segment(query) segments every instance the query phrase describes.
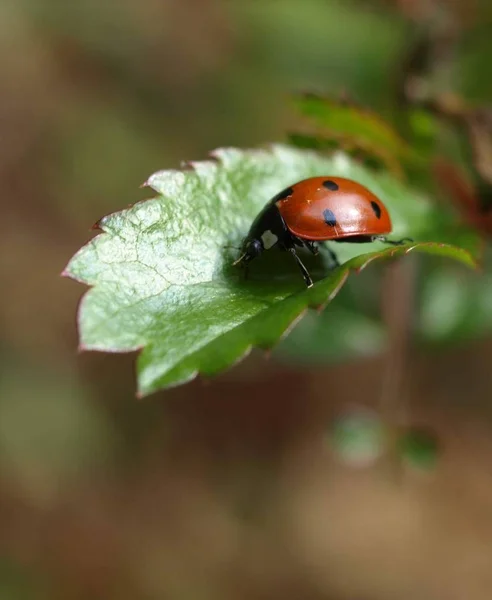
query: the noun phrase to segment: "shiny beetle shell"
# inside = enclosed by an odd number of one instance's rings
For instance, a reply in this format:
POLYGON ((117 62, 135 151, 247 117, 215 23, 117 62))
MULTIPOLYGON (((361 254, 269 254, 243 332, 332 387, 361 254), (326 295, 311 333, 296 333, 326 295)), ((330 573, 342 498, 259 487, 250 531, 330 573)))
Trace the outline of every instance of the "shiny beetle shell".
POLYGON ((343 178, 333 177, 329 179, 325 177, 314 177, 299 182, 277 195, 274 201, 289 231, 299 238, 313 241, 336 240, 353 236, 382 235, 392 232, 392 224, 388 211, 382 202, 370 191, 359 183, 343 178))

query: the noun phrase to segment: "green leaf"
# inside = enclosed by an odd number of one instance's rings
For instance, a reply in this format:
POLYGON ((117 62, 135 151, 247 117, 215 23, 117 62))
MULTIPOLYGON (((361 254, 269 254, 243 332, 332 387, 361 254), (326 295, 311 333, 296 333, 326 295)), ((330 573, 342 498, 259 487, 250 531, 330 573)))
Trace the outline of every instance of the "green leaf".
POLYGON ((304 313, 308 307, 321 308, 334 298, 352 270, 361 270, 374 259, 401 256, 412 250, 449 257, 470 266, 474 266, 475 238, 420 196, 387 175, 375 175, 340 153, 329 158, 284 146, 274 146, 269 150, 241 151, 233 148, 215 151, 211 160, 192 164, 192 168, 182 171, 161 171, 152 176, 147 183, 159 196, 100 219, 98 226, 102 231, 77 253, 69 263, 64 274, 92 287, 81 300, 78 318, 81 349, 117 352, 140 350, 137 367, 139 395, 143 395, 188 381, 198 375, 211 376, 232 365, 254 346, 269 350, 304 313), (316 283, 308 290, 289 255, 272 250, 253 263, 248 282, 231 265, 238 252, 225 246, 238 246, 258 212, 275 193, 296 181, 315 175, 345 176, 365 184, 386 203, 392 216, 395 239, 410 236, 422 242, 399 247, 385 247, 380 244, 340 244, 336 251, 345 264, 330 272, 323 254, 305 259, 316 283), (447 242, 461 237, 467 242, 464 248, 452 246, 447 242))
POLYGON ((407 162, 414 163, 418 158, 407 143, 394 128, 379 115, 367 108, 345 99, 339 99, 313 94, 296 95, 293 100, 295 107, 304 118, 308 131, 297 132, 290 134, 290 138, 301 147, 308 147, 321 149, 329 147, 336 143, 351 152, 360 151, 367 161, 371 157, 377 163, 381 163, 396 175, 403 175, 402 163, 407 162))
POLYGON ((330 429, 328 439, 336 454, 345 462, 353 466, 368 466, 376 461, 382 455, 385 450, 387 434, 386 426, 376 413, 366 410, 357 410, 346 414, 338 418, 330 429))
POLYGON ((332 152, 336 150, 341 150, 353 158, 358 160, 368 167, 374 169, 381 169, 385 168, 394 171, 396 175, 401 175, 401 169, 398 163, 395 166, 393 158, 389 161, 386 156, 377 150, 358 147, 355 143, 348 143, 344 136, 331 133, 321 134, 312 134, 296 132, 290 132, 287 137, 289 143, 299 148, 317 150, 321 152, 332 152))
POLYGON ((419 469, 427 470, 434 467, 439 457, 439 443, 436 435, 432 432, 417 428, 411 428, 402 434, 398 441, 398 446, 401 458, 406 461, 409 465, 419 469))

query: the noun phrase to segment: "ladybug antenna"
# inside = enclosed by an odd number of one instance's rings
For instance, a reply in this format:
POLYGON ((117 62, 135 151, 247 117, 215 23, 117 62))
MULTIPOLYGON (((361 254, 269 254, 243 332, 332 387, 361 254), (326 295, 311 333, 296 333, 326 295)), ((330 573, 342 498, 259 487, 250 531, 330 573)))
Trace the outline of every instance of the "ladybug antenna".
POLYGON ((247 253, 243 253, 237 260, 232 263, 232 266, 236 266, 243 262, 243 261, 247 255, 247 253))

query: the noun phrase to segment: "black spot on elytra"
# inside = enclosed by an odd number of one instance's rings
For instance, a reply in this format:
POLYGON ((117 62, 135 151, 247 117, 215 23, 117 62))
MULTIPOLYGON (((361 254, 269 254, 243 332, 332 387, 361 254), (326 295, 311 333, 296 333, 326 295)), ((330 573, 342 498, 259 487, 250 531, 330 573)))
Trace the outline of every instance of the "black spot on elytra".
POLYGON ((331 210, 327 209, 323 210, 323 215, 325 223, 330 226, 333 227, 337 224, 336 218, 334 214, 331 210))
POLYGON ((294 190, 293 189, 292 187, 289 187, 280 192, 275 196, 275 201, 282 200, 292 195, 294 190))
POLYGON ((339 187, 334 181, 330 180, 325 180, 322 185, 327 189, 331 191, 336 191, 340 188, 339 187))
POLYGON ((371 201, 371 206, 377 218, 380 219, 381 215, 381 209, 379 205, 374 201, 371 201))

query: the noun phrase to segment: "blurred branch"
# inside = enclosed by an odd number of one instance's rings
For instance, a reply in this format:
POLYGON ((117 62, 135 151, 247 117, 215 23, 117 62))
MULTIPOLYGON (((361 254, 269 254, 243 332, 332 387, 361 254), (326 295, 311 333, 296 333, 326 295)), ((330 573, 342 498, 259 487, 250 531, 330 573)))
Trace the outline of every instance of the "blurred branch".
POLYGON ((415 258, 393 262, 387 266, 383 281, 382 313, 388 329, 388 341, 381 394, 379 407, 382 418, 386 424, 389 436, 388 445, 388 466, 393 476, 400 476, 401 463, 398 451, 398 441, 399 431, 407 415, 407 389, 404 383, 408 377, 409 353, 411 332, 414 319, 414 298, 416 279, 416 266, 415 258))

